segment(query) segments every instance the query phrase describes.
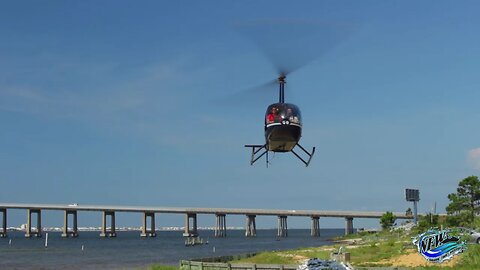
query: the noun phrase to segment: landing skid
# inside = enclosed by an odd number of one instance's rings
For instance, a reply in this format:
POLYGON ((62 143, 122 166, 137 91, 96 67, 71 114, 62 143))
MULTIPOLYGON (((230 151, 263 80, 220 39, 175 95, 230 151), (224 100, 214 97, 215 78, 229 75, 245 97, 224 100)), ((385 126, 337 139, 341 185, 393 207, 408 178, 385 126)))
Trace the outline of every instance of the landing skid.
MULTIPOLYGON (((265 155, 266 155, 266 165, 268 169, 269 160, 268 157, 268 152, 269 152, 266 147, 266 144, 262 145, 245 145, 245 147, 253 149, 252 150, 251 159, 250 164, 252 165, 258 160, 265 155)), ((305 159, 298 154, 292 149, 291 152, 299 159, 304 163, 307 168, 315 152, 315 147, 313 147, 312 152, 309 152, 299 144, 295 145, 297 146, 309 157, 305 159)))
POLYGON ((299 144, 295 145, 298 146, 308 157, 307 161, 306 161, 292 149, 291 152, 299 159, 304 163, 307 168, 315 152, 315 148, 314 146, 311 153, 310 153, 299 144))
POLYGON ((266 155, 266 166, 268 169, 268 151, 266 147, 266 144, 262 145, 245 145, 245 147, 250 148, 252 149, 251 160, 250 164, 252 165, 259 159, 263 156, 266 155), (256 158, 256 156, 261 150, 262 152, 256 158))

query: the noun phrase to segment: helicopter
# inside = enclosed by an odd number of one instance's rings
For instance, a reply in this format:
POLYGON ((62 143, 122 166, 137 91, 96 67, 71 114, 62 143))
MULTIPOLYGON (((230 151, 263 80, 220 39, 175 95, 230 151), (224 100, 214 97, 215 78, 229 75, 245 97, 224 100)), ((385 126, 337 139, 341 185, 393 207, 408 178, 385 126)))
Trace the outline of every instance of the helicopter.
POLYGON ((253 144, 245 145, 245 147, 252 149, 250 165, 252 165, 263 156, 266 155, 266 160, 267 168, 269 160, 268 152, 291 152, 308 167, 315 152, 315 146, 310 153, 298 143, 301 137, 302 127, 301 113, 299 107, 291 103, 285 103, 285 93, 286 75, 281 73, 277 79, 279 86, 279 101, 268 106, 266 111, 264 129, 265 127, 265 145, 253 144), (295 151, 297 146, 308 158, 304 158, 295 151))
POLYGON ((275 81, 279 88, 279 98, 277 103, 270 104, 267 108, 264 121, 265 144, 246 144, 245 148, 252 148, 250 163, 252 165, 265 155, 267 168, 269 163, 269 152, 278 153, 292 152, 307 168, 315 153, 315 147, 309 152, 299 143, 302 133, 303 124, 299 107, 294 104, 285 102, 285 92, 286 76, 308 64, 337 45, 350 35, 355 28, 350 24, 334 22, 282 20, 278 21, 263 21, 247 23, 240 25, 239 32, 250 38, 277 70, 278 77, 275 81))

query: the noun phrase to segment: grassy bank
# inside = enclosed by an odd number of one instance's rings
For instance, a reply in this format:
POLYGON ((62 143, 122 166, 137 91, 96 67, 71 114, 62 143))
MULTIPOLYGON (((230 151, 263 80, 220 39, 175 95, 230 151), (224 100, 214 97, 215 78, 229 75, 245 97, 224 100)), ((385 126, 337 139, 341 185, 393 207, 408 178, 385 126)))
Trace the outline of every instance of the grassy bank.
MULTIPOLYGON (((351 253, 352 263, 359 266, 381 266, 387 264, 369 264, 369 262, 379 262, 394 255, 404 254, 408 250, 409 242, 407 238, 398 240, 397 236, 379 233, 374 235, 355 235, 355 237, 342 238, 336 239, 340 242, 332 246, 327 246, 308 248, 303 248, 286 251, 264 252, 250 258, 234 261, 235 262, 266 263, 297 264, 302 262, 306 259, 311 258, 329 259, 332 252, 337 251, 341 248, 343 251, 351 253)), ((413 245, 411 245, 413 251, 413 245)))
POLYGON ((337 251, 341 248, 344 252, 350 252, 352 265, 358 269, 373 267, 405 266, 414 269, 428 269, 432 270, 437 269, 480 269, 480 245, 469 245, 466 252, 457 256, 451 261, 443 263, 441 265, 429 263, 417 253, 416 248, 411 242, 411 238, 416 233, 390 232, 380 232, 371 234, 366 233, 351 235, 347 237, 341 237, 336 239, 337 243, 333 245, 310 248, 302 248, 294 250, 270 252, 264 252, 250 258, 234 261, 231 263, 250 262, 248 263, 289 264, 298 264, 309 258, 313 258, 330 259, 331 252, 337 251))

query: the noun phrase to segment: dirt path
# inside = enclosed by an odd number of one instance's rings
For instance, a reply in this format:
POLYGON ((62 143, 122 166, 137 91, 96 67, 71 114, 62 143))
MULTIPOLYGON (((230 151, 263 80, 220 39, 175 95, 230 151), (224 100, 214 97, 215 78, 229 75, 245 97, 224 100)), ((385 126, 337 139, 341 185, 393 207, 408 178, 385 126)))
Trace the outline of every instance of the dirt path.
POLYGON ((433 266, 447 267, 451 267, 456 265, 462 255, 456 255, 450 260, 444 262, 440 264, 426 261, 424 257, 414 251, 410 253, 393 257, 389 259, 380 261, 380 263, 388 263, 395 267, 401 267, 399 266, 410 267, 433 266))
POLYGON ((296 261, 296 263, 300 264, 309 259, 308 257, 300 255, 292 254, 289 253, 285 254, 278 254, 279 256, 284 257, 291 258, 296 261))

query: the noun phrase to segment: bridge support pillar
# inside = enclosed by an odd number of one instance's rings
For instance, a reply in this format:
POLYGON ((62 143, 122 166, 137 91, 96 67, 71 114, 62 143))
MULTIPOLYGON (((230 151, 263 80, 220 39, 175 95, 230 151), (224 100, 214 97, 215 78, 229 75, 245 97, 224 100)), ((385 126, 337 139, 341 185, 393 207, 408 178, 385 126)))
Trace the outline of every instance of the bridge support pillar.
POLYGON ((183 235, 183 236, 188 237, 194 237, 198 236, 197 225, 197 214, 195 213, 187 213, 185 217, 185 231, 183 235), (190 227, 190 219, 192 219, 192 227, 190 227))
POLYGON ((278 216, 278 229, 277 236, 280 237, 287 237, 288 235, 287 218, 287 216, 278 216))
POLYGON ((78 228, 77 215, 77 211, 73 210, 65 210, 64 215, 64 224, 63 231, 61 237, 78 237, 78 228), (71 214, 73 219, 72 230, 69 230, 68 227, 68 218, 71 214))
POLYGON ((319 221, 320 217, 316 216, 312 216, 311 219, 311 236, 314 237, 319 237, 320 235, 320 228, 319 221))
POLYGON ((42 237, 41 215, 41 210, 39 209, 28 209, 27 212, 27 224, 25 237, 29 238, 32 237, 42 237), (36 214, 37 215, 37 219, 36 230, 32 230, 32 214, 36 214))
POLYGON ((255 237, 256 235, 256 224, 255 220, 256 216, 254 215, 247 215, 246 218, 246 229, 245 236, 248 237, 255 237))
POLYGON ((144 212, 143 215, 143 224, 142 228, 141 237, 156 237, 155 222, 155 213, 153 212, 144 212), (150 219, 150 228, 148 228, 147 223, 148 225, 147 220, 149 217, 150 219))
POLYGON ((218 238, 226 237, 226 215, 224 214, 216 214, 216 220, 215 233, 215 237, 220 237, 218 238))
POLYGON ((115 212, 113 211, 103 211, 102 216, 102 231, 101 229, 100 237, 116 237, 115 224, 115 212), (107 216, 110 216, 110 227, 107 227, 107 216))
POLYGON ((351 217, 345 217, 346 224, 345 231, 345 235, 353 234, 353 218, 351 217))
POLYGON ((0 213, 2 213, 2 230, 0 232, 0 238, 4 238, 7 237, 7 210, 6 208, 2 208, 1 210, 0 208, 0 213))

